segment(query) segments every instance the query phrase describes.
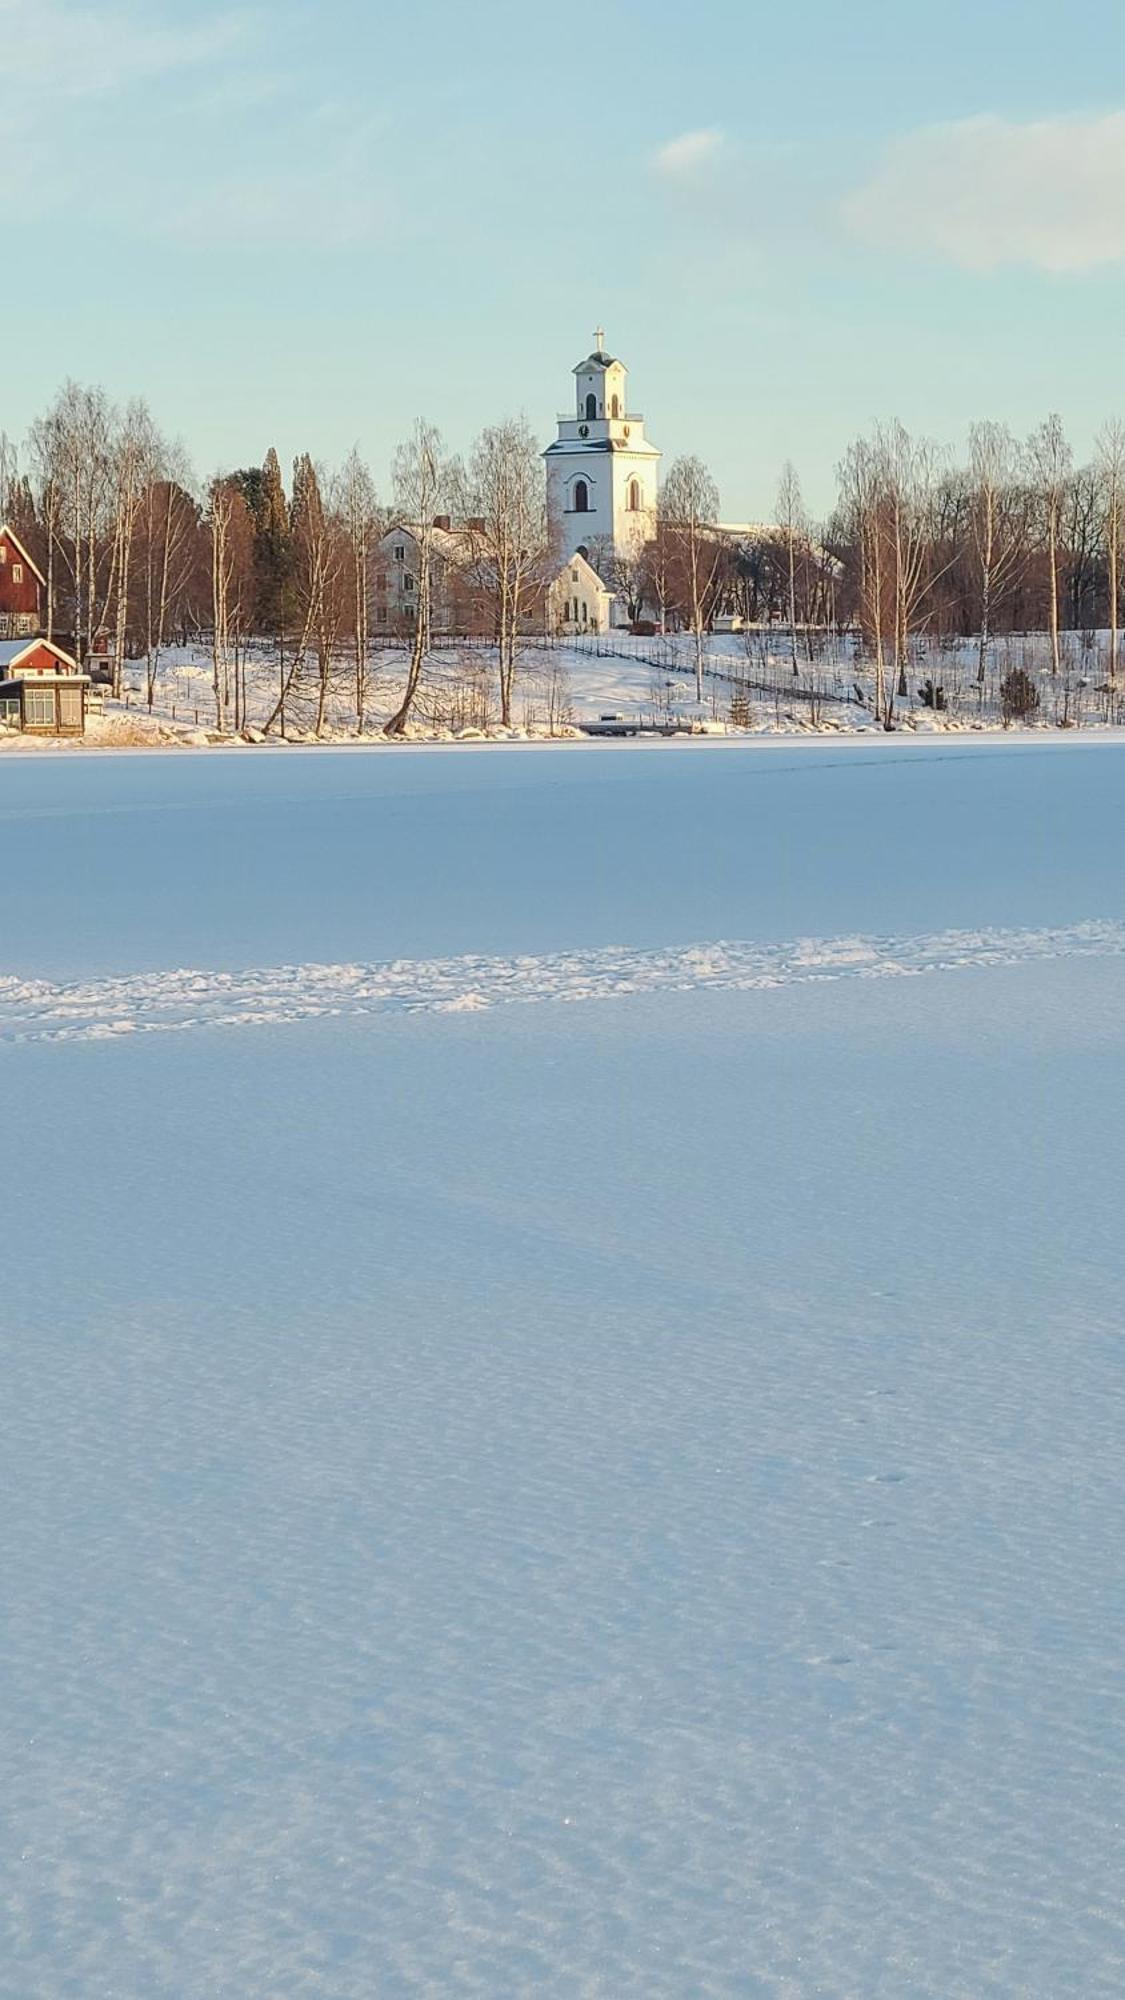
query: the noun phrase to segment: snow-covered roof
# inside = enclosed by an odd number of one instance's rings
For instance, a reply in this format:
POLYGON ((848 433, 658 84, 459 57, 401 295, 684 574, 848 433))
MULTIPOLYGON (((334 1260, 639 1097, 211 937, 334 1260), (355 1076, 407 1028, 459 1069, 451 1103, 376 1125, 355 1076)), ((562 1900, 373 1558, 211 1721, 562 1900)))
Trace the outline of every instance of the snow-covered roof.
POLYGON ((582 580, 588 586, 592 586, 607 598, 612 598, 613 594, 593 565, 577 551, 560 562, 551 561, 548 568, 546 580, 552 585, 560 581, 567 570, 577 570, 582 580))
POLYGON ((0 672, 5 672, 16 666, 23 657, 37 649, 46 648, 63 664, 68 673, 76 673, 78 669, 76 660, 54 642, 41 637, 25 637, 0 640, 0 672))
MULTIPOLYGON (((435 526, 428 530, 432 549, 446 561, 460 567, 467 565, 475 553, 472 532, 467 528, 446 528, 435 526)), ((385 532, 378 545, 383 549, 401 535, 419 543, 423 532, 421 526, 415 523, 399 522, 385 532)))
POLYGON ((555 440, 543 450, 541 456, 562 455, 578 456, 599 453, 615 453, 635 458, 659 459, 662 455, 659 448, 643 437, 624 439, 591 439, 578 436, 566 436, 555 440))

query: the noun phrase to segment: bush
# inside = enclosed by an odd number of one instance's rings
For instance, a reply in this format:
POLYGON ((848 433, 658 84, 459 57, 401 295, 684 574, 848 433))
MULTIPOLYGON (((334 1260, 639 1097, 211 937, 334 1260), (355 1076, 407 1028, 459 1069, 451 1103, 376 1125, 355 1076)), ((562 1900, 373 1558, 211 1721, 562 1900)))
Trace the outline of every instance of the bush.
POLYGON ((1040 705, 1040 695, 1035 683, 1025 669, 1018 667, 1010 671, 1001 683, 1000 692, 1002 715, 1006 724, 1014 720, 1023 720, 1035 714, 1040 705))
POLYGON ((920 700, 924 706, 938 712, 944 712, 946 708, 946 700, 944 686, 936 685, 930 677, 918 691, 920 700))

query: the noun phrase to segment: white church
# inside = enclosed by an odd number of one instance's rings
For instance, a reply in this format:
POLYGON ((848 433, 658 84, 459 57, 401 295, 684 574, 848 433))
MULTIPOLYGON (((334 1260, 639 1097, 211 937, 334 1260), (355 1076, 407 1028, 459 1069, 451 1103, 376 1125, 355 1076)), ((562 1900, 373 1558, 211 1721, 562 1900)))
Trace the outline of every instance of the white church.
MULTIPOLYGON (((544 450, 549 553, 543 576, 546 629, 560 636, 601 633, 630 621, 620 571, 656 535, 659 449, 645 437, 644 418, 628 410, 626 365, 606 352, 604 331, 597 329, 594 350, 575 367, 575 414, 559 418, 557 439, 544 450)), ((428 536, 434 571, 431 586, 431 622, 436 631, 472 630, 472 567, 479 554, 472 520, 456 526, 448 515, 435 516, 428 536)), ((416 614, 420 530, 416 524, 398 519, 379 538, 375 622, 398 632, 409 628, 416 614)))
POLYGON ((553 552, 564 563, 574 558, 587 559, 612 587, 614 565, 636 556, 655 533, 660 450, 646 438, 643 417, 628 409, 626 365, 606 352, 604 331, 597 329, 594 350, 575 367, 575 412, 558 420, 558 437, 545 451, 548 520, 553 552))

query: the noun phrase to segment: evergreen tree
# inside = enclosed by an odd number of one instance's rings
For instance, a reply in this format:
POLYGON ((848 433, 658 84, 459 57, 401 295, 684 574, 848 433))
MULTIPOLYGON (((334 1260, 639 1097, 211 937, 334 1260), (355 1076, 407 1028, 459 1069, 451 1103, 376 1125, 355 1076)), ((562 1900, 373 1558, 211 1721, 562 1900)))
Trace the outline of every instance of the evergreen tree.
POLYGON ((256 498, 246 491, 255 519, 256 620, 260 631, 276 634, 281 642, 292 623, 293 546, 290 518, 278 455, 271 445, 257 474, 256 498))

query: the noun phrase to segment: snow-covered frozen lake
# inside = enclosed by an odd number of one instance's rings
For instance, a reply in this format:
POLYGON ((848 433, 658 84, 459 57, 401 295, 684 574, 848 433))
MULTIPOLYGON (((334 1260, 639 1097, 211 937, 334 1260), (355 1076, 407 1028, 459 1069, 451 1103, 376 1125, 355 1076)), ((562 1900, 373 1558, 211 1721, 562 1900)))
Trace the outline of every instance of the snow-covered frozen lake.
POLYGON ((11 759, 0 776, 0 1159, 3 1177, 0 1583, 5 1935, 0 1990, 24 2000, 260 2000, 414 1995, 925 2000, 1119 1995, 1125 1985, 1121 1215, 1125 1046, 1124 746, 960 741, 11 759))

